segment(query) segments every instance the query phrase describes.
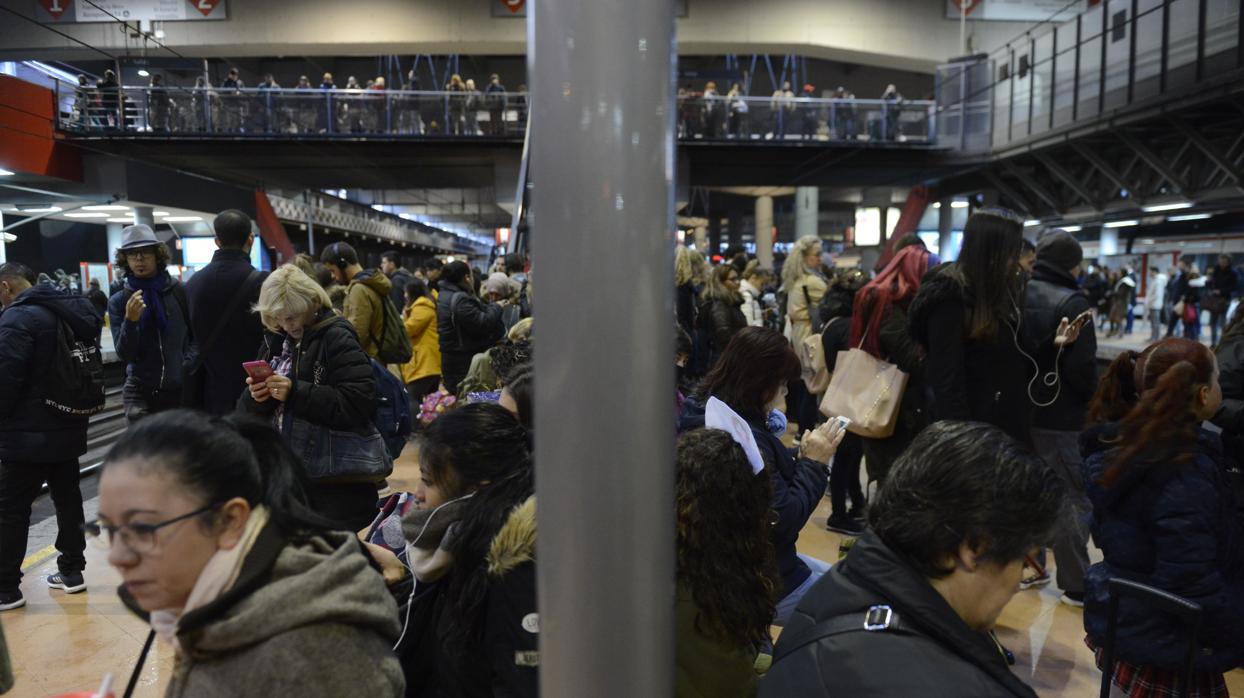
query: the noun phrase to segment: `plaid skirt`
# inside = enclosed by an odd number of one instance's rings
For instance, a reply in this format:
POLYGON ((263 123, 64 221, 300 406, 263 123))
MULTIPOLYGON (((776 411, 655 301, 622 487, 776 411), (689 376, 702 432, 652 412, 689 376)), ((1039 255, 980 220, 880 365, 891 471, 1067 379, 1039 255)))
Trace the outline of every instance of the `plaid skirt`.
MULTIPOLYGON (((1129 698, 1173 698, 1178 695, 1176 691, 1181 671, 1164 669, 1114 660, 1113 685, 1129 698)), ((1206 672, 1193 672, 1192 677, 1192 686, 1185 689, 1182 695, 1186 698, 1230 698, 1223 674, 1206 672)), ((1084 643, 1094 651, 1097 667, 1102 670, 1103 658, 1103 650, 1095 646, 1087 636, 1084 643)))

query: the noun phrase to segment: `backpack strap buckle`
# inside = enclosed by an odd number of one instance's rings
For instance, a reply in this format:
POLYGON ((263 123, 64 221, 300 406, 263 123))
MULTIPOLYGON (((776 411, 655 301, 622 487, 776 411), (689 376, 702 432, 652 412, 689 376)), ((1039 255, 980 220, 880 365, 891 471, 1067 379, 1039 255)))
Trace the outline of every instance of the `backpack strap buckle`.
POLYGON ((887 630, 890 626, 894 615, 891 607, 887 605, 874 605, 868 609, 864 619, 863 630, 872 632, 887 630))

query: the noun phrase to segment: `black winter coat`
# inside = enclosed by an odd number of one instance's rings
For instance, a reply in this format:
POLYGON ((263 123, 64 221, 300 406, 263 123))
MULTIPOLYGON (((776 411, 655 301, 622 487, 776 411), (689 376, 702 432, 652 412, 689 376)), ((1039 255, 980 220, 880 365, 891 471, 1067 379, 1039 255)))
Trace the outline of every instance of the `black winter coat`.
POLYGON ((1084 427, 1087 409, 1097 386, 1097 343, 1092 320, 1083 327, 1076 342, 1066 347, 1059 358, 1054 339, 1062 317, 1072 320, 1082 312, 1090 309, 1090 301, 1070 273, 1056 268, 1043 261, 1038 261, 1026 290, 1023 330, 1026 345, 1034 348, 1043 377, 1058 368, 1059 388, 1048 388, 1040 378, 1033 385, 1033 391, 1040 402, 1048 402, 1057 395, 1057 399, 1048 407, 1035 407, 1033 426, 1044 429, 1079 433, 1084 427))
POLYGON ((1216 292, 1218 296, 1230 300, 1235 293, 1237 285, 1237 278, 1234 269, 1230 268, 1224 269, 1215 265, 1206 284, 1207 291, 1216 292))
POLYGON ((722 355, 734 334, 748 326, 747 319, 741 308, 742 300, 737 303, 730 303, 716 299, 703 301, 699 313, 700 329, 708 335, 710 347, 710 355, 709 368, 716 363, 716 359, 722 355))
POLYGON ((46 376, 56 355, 59 327, 57 316, 45 305, 56 304, 71 318, 71 327, 78 338, 97 345, 102 322, 88 299, 69 295, 50 284, 39 284, 19 294, 12 304, 0 314, 0 461, 50 463, 74 459, 86 452, 87 417, 67 416, 45 405, 40 380, 46 376))
POLYGON ((492 347, 503 336, 502 309, 500 305, 486 303, 475 294, 466 292, 452 284, 444 283, 438 298, 437 310, 438 334, 442 356, 466 357, 468 363, 471 357, 492 347))
MULTIPOLYGON (((370 424, 376 408, 375 394, 376 387, 369 359, 362 349, 353 326, 345 319, 328 310, 322 310, 313 324, 306 329, 295 357, 290 378, 293 384, 286 406, 285 421, 297 416, 315 424, 338 430, 358 429, 370 424)), ((238 410, 267 417, 275 413, 279 403, 273 398, 259 404, 253 400, 248 388, 244 387, 238 403, 238 410)), ((269 332, 265 336, 256 359, 269 361, 281 355, 286 334, 269 332)))
POLYGON ((411 282, 414 277, 403 269, 399 268, 389 279, 391 283, 391 287, 389 297, 394 304, 395 308, 400 312, 405 306, 405 288, 407 284, 411 282))
POLYGON ((985 340, 970 340, 967 335, 968 317, 974 301, 969 291, 948 273, 953 263, 946 263, 928 271, 908 312, 910 334, 924 349, 927 404, 931 422, 949 419, 986 422, 997 426, 1024 443, 1029 443, 1032 406, 1026 391, 1033 373, 1032 367, 1017 345, 1024 337, 1013 335, 1014 318, 1000 323, 993 338, 985 340))
POLYGON ((775 661, 760 685, 760 698, 887 696, 927 696, 931 698, 996 698, 1004 696, 1035 698, 1036 693, 1013 674, 988 634, 970 629, 923 576, 884 544, 871 530, 858 540, 847 557, 838 563, 805 596, 775 645, 775 658, 816 623, 845 615, 858 616, 861 625, 870 606, 887 604, 899 618, 898 630, 845 632, 818 639, 775 661))
MULTIPOLYGON (((233 317, 225 319, 219 336, 206 354, 201 357, 205 374, 202 409, 213 415, 226 415, 235 408, 239 389, 245 385, 246 374, 240 364, 253 359, 253 350, 264 338, 264 328, 258 315, 250 310, 257 302, 262 285, 269 272, 259 272, 233 317)), ((220 249, 215 252, 211 263, 193 275, 186 285, 193 334, 202 345, 220 322, 228 304, 240 290, 254 270, 247 254, 239 249, 220 249)))
MULTIPOLYGON (((782 584, 779 590, 779 598, 783 598, 800 586, 810 575, 809 567, 797 556, 796 542, 800 533, 823 497, 828 479, 828 470, 824 465, 805 459, 797 460, 779 438, 769 431, 762 416, 740 412, 740 416, 747 420, 773 483, 771 507, 778 519, 770 531, 782 584)), ((683 432, 704 427, 704 403, 695 398, 689 398, 685 405, 679 431, 683 432)))
POLYGON ((1232 335, 1224 335, 1216 353, 1219 370, 1219 382, 1223 397, 1222 406, 1212 420, 1214 424, 1223 430, 1222 438, 1227 454, 1239 463, 1244 455, 1244 333, 1232 335))
MULTIPOLYGON (((1219 437, 1200 429, 1191 462, 1176 464, 1171 454, 1128 468, 1110 488, 1099 483, 1115 452, 1101 442, 1117 433, 1113 425, 1085 432, 1081 440, 1086 457, 1081 472, 1093 509, 1092 534, 1105 559, 1088 570, 1085 580, 1084 624, 1089 637, 1100 646, 1105 641, 1108 618, 1108 578, 1123 577, 1158 588, 1200 604, 1204 610, 1195 665, 1197 671, 1224 672, 1244 664, 1244 550, 1244 543, 1231 488, 1227 481, 1219 437)), ((1182 668, 1187 646, 1180 622, 1140 601, 1123 598, 1120 604, 1116 641, 1118 659, 1170 669, 1182 668)))
POLYGON ((903 308, 893 304, 887 309, 879 327, 878 339, 883 357, 910 376, 900 406, 895 431, 891 436, 883 439, 863 439, 866 470, 871 481, 882 482, 897 459, 907 448, 914 439, 928 424, 926 404, 926 384, 924 378, 924 361, 919 347, 908 331, 908 317, 903 308))
POLYGON ((125 307, 134 292, 126 285, 109 299, 108 309, 115 350, 118 357, 127 364, 127 376, 148 389, 175 389, 182 385, 185 368, 194 361, 196 353, 192 329, 188 323, 189 309, 184 287, 181 282, 169 276, 161 296, 168 326, 162 331, 153 324, 142 331, 139 322, 129 322, 125 317, 125 307))

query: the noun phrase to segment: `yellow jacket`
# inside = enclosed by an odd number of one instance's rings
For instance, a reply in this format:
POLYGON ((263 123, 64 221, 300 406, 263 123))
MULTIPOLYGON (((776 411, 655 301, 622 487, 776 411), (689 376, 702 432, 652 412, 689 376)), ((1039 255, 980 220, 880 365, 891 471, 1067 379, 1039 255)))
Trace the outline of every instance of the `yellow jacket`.
POLYGON ((404 311, 405 325, 413 350, 412 360, 401 367, 403 382, 410 383, 422 378, 441 375, 441 356, 438 337, 436 304, 431 298, 421 297, 404 311))

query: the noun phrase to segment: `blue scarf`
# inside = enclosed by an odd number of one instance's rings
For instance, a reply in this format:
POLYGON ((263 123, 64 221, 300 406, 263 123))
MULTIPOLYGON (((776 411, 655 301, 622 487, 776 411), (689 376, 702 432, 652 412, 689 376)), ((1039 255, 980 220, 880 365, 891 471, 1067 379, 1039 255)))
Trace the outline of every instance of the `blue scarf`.
POLYGON ((160 331, 166 330, 168 323, 162 297, 162 293, 169 285, 171 278, 166 272, 159 272, 156 276, 146 279, 142 279, 132 276, 126 278, 126 286, 133 291, 142 291, 146 308, 140 318, 139 323, 140 332, 145 332, 150 325, 154 322, 160 331))

